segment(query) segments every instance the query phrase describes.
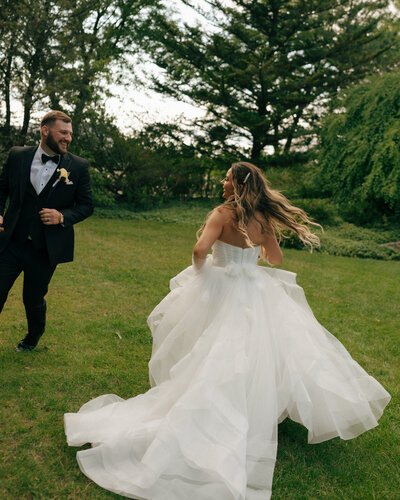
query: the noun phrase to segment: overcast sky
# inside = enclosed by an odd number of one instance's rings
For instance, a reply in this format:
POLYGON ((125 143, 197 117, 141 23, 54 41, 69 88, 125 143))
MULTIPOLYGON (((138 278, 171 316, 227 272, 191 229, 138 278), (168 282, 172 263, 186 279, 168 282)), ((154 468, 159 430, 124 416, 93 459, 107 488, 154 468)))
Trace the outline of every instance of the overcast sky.
POLYGON ((106 100, 106 109, 107 113, 115 117, 115 121, 118 126, 123 132, 128 133, 133 129, 142 128, 144 124, 158 122, 169 122, 179 120, 181 117, 190 119, 204 116, 205 112, 203 109, 194 107, 188 104, 171 99, 154 92, 144 90, 135 90, 134 88, 114 86, 111 90, 115 96, 106 100))

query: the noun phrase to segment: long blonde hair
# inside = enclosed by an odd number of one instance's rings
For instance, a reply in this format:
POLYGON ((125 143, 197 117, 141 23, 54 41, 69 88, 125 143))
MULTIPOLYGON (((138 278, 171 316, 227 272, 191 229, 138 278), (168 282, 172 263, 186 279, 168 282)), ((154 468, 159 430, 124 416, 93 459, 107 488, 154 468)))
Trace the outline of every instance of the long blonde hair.
MULTIPOLYGON (((283 194, 270 188, 270 184, 259 168, 248 162, 238 162, 231 165, 233 191, 233 195, 215 210, 226 207, 233 212, 233 222, 235 227, 245 238, 246 243, 250 246, 254 246, 248 235, 247 228, 249 221, 254 217, 261 227, 262 232, 269 232, 271 225, 273 230, 277 235, 279 240, 286 237, 283 233, 283 229, 288 229, 297 234, 301 241, 311 249, 321 244, 318 236, 312 233, 306 224, 322 227, 310 219, 302 209, 293 206, 283 194), (257 212, 262 214, 263 218, 257 217, 257 212)), ((201 233, 205 226, 206 221, 197 232, 197 237, 201 233)))

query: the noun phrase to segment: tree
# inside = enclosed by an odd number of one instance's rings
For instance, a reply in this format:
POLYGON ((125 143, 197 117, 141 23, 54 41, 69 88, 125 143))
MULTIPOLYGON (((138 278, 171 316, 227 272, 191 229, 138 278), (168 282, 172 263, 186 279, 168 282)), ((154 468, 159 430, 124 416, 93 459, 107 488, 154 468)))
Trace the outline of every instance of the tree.
POLYGON ((394 72, 385 75, 373 77, 366 83, 351 89, 340 101, 343 112, 330 114, 325 118, 321 132, 320 151, 320 168, 319 181, 326 194, 332 195, 342 204, 344 211, 360 222, 370 222, 377 219, 381 219, 383 215, 396 215, 398 220, 400 213, 400 73, 394 72))
MULTIPOLYGON (((21 2, 5 1, 0 12, 0 93, 3 97, 5 112, 5 117, 2 129, 3 134, 9 139, 11 134, 11 75, 14 59, 16 55, 16 49, 18 42, 19 31, 15 29, 19 16, 21 2)), ((10 145, 7 142, 6 147, 10 145)))
MULTIPOLYGON (((213 118, 213 126, 231 127, 233 132, 252 141, 252 159, 258 159, 267 146, 272 146, 277 154, 291 151, 294 146, 307 146, 315 135, 315 126, 325 105, 338 90, 360 80, 371 71, 371 61, 379 61, 380 68, 389 62, 396 38, 394 33, 389 35, 382 28, 383 21, 389 19, 388 0, 257 0, 233 0, 228 3, 218 0, 207 0, 210 10, 203 13, 209 22, 207 31, 202 25, 181 24, 160 14, 155 20, 156 27, 147 40, 156 63, 165 70, 165 77, 152 80, 155 90, 182 100, 187 100, 205 107, 213 118)), ((188 0, 184 4, 191 5, 195 2, 188 0)))
POLYGON ((1 40, 0 47, 0 72, 3 76, 1 89, 3 93, 6 112, 3 132, 7 138, 11 132, 11 103, 12 91, 14 86, 14 96, 20 100, 23 106, 23 122, 19 134, 19 142, 23 144, 27 133, 31 111, 35 101, 42 96, 46 72, 49 66, 51 57, 51 43, 53 26, 57 24, 57 8, 51 0, 45 0, 41 2, 35 2, 34 7, 32 1, 26 0, 6 1, 4 7, 1 12, 0 23, 1 40))
POLYGON ((0 89, 3 99, 5 114, 2 130, 6 142, 10 133, 11 95, 22 103, 24 111, 23 122, 19 131, 19 143, 24 144, 35 102, 44 107, 61 109, 71 114, 77 132, 84 115, 89 108, 99 106, 100 96, 104 96, 104 87, 108 80, 116 81, 127 56, 135 51, 135 42, 149 22, 148 9, 158 6, 158 0, 4 0, 0 15, 0 73, 3 77, 0 89))

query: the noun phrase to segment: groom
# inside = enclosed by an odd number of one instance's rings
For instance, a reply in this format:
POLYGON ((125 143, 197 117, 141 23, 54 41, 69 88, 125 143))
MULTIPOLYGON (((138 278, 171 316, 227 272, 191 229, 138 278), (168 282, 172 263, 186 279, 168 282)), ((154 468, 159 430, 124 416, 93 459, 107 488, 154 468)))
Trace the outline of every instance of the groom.
POLYGON ((20 273, 24 271, 23 298, 28 326, 28 333, 15 349, 20 352, 33 350, 45 330, 46 316, 46 302, 44 298, 48 290, 48 285, 58 263, 73 261, 74 235, 73 224, 83 220, 93 213, 93 203, 87 161, 66 151, 72 139, 72 123, 70 117, 60 111, 52 111, 43 117, 40 125, 41 141, 38 147, 15 147, 11 149, 0 176, 0 314, 6 301, 10 289, 20 273), (7 198, 10 202, 4 215, 7 198))

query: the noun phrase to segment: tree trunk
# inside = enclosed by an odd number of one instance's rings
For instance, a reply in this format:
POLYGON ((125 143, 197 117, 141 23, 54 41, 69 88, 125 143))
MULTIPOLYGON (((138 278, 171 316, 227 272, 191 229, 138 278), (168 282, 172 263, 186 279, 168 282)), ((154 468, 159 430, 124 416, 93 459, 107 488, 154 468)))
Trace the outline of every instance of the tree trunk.
POLYGON ((35 77, 31 74, 26 92, 24 98, 24 115, 22 127, 20 131, 18 143, 22 146, 25 144, 26 137, 28 130, 33 102, 33 96, 35 84, 35 77))
POLYGON ((25 143, 26 137, 28 130, 30 120, 31 112, 34 100, 34 92, 40 68, 40 62, 42 55, 45 42, 46 44, 46 39, 38 45, 29 65, 30 70, 29 75, 28 85, 23 99, 24 105, 24 115, 22 127, 20 131, 19 138, 19 145, 24 145, 25 143))
POLYGON ((78 95, 77 103, 74 110, 73 115, 73 124, 76 135, 79 135, 79 132, 83 118, 84 110, 87 103, 90 98, 90 95, 86 88, 89 84, 87 79, 81 82, 81 89, 78 95))
POLYGON ((7 58, 7 63, 5 75, 4 80, 4 91, 6 111, 4 127, 3 128, 3 132, 5 139, 5 144, 4 144, 7 149, 11 146, 11 111, 10 94, 11 76, 11 72, 13 56, 12 54, 9 54, 7 58))
POLYGON ((253 136, 253 141, 251 153, 251 159, 254 160, 258 160, 260 157, 262 151, 265 146, 258 136, 256 134, 254 135, 253 136))
POLYGON ((294 135, 294 134, 297 129, 298 123, 302 115, 303 111, 304 108, 301 108, 295 116, 293 122, 293 124, 288 134, 287 133, 287 137, 284 148, 284 152, 288 153, 290 150, 294 135))

